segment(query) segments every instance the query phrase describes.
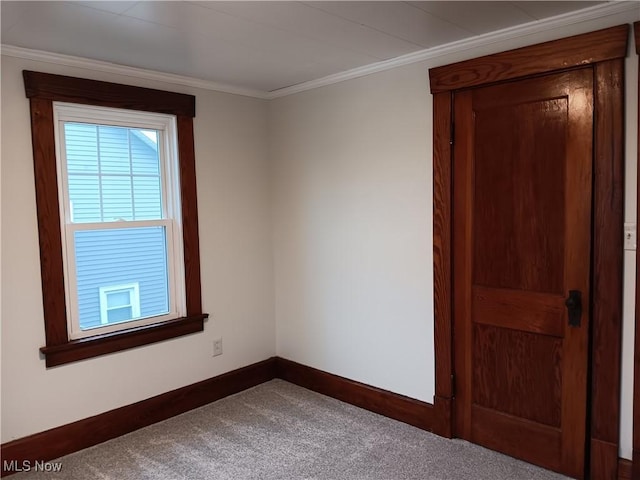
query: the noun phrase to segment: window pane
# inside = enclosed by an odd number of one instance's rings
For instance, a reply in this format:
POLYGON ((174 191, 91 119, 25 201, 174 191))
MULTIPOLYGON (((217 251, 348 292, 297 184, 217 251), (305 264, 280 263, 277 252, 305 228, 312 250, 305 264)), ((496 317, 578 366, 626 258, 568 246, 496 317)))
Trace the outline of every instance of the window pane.
POLYGON ((107 308, 113 308, 131 305, 131 290, 127 290, 111 292, 107 293, 107 308))
POLYGON ((119 220, 147 220, 163 218, 160 158, 158 149, 159 131, 101 125, 73 123, 65 123, 65 146, 67 157, 68 183, 72 214, 71 221, 76 223, 87 222, 109 222, 119 220))
POLYGON ((131 176, 102 176, 101 180, 103 217, 103 221, 133 220, 133 210, 131 176))
POLYGON ((66 144, 67 167, 68 173, 88 173, 97 174, 99 170, 97 135, 97 126, 91 124, 65 123, 64 128, 66 144))
POLYGON ((133 319, 132 307, 123 307, 125 308, 112 309, 107 312, 108 323, 114 323, 131 320, 133 319))
POLYGON ((162 218, 161 190, 160 177, 134 176, 133 181, 135 199, 134 208, 135 220, 149 220, 162 218))
MULTIPOLYGON (((100 287, 139 283, 140 313, 141 318, 165 314, 169 312, 166 242, 165 227, 146 227, 140 228, 92 230, 75 231, 75 244, 77 289, 80 326, 83 330, 101 325, 100 310, 100 287)), ((110 291, 106 297, 114 295, 110 291)))
POLYGON ((68 178, 68 184, 71 207, 72 222, 98 222, 102 221, 101 212, 100 187, 99 180, 101 179, 96 175, 78 175, 69 173, 68 178))
POLYGON ((131 146, 132 169, 134 174, 141 175, 160 175, 158 147, 158 132, 154 131, 134 129, 130 129, 132 137, 131 146))
POLYGON ((107 173, 130 174, 131 172, 130 163, 129 128, 109 126, 98 126, 99 142, 100 169, 103 174, 107 173))

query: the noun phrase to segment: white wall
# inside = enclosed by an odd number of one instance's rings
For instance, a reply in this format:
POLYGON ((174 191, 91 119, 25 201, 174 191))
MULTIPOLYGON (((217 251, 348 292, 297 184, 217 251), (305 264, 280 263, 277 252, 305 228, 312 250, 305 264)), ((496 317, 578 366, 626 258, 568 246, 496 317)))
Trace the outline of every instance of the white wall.
POLYGON ((413 65, 274 101, 271 108, 270 127, 271 154, 274 167, 274 231, 276 287, 277 351, 280 356, 369 384, 431 402, 433 398, 433 328, 431 220, 430 121, 431 100, 422 65, 413 65))
MULTIPOLYGON (((630 19, 628 13, 468 50, 271 101, 270 110, 270 151, 273 169, 275 297, 277 355, 342 376, 432 403, 434 382, 432 230, 432 106, 428 83, 428 68, 640 19, 640 12, 630 19)), ((631 458, 631 439, 633 367, 633 302, 635 251, 625 254, 624 343, 621 439, 620 456, 631 458)), ((636 175, 637 59, 635 55, 627 61, 627 142, 626 221, 635 222, 636 175)))
POLYGON ((261 100, 177 86, 11 58, 2 56, 2 185, 1 189, 2 359, 2 443, 135 402, 271 357, 275 352, 270 203, 268 183, 267 132, 267 104, 261 100), (195 139, 202 277, 203 309, 210 314, 205 332, 46 370, 38 350, 45 343, 28 101, 25 96, 21 70, 27 69, 177 91, 196 95, 195 139), (212 339, 223 336, 224 355, 212 358, 212 339))

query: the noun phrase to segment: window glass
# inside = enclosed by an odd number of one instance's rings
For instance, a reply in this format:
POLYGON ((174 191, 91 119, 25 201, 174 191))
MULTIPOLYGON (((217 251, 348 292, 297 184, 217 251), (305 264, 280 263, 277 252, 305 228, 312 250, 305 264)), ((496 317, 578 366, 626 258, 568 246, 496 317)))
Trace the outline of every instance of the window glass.
POLYGON ((162 199, 162 184, 159 149, 160 132, 153 130, 70 122, 64 122, 65 149, 67 161, 67 180, 72 223, 144 220, 163 218, 162 199))
POLYGON ((170 147, 176 143, 175 118, 167 115, 142 112, 127 112, 101 107, 85 107, 61 103, 56 105, 59 160, 58 170, 60 186, 61 222, 65 246, 63 258, 67 277, 67 319, 71 338, 79 338, 113 331, 135 325, 142 325, 183 316, 185 308, 180 218, 173 215, 180 210, 179 182, 175 151, 170 147))
MULTIPOLYGON (((166 246, 166 232, 164 227, 145 227, 140 228, 87 230, 77 231, 75 235, 75 258, 79 322, 80 330, 86 330, 101 326, 106 322, 101 321, 100 288, 135 283, 139 284, 139 317, 151 317, 168 314, 169 308, 168 268, 166 246)), ((107 295, 107 308, 132 304, 131 299, 126 292, 116 291, 107 295)), ((132 312, 126 320, 120 316, 114 321, 131 320, 135 318, 132 312)))

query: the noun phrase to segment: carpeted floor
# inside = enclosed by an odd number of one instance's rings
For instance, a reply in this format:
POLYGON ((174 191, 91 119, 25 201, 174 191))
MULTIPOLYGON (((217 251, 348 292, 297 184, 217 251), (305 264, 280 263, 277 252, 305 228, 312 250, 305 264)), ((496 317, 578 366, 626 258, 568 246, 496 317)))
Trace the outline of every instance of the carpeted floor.
POLYGON ((321 395, 280 380, 273 380, 220 401, 57 460, 63 464, 61 473, 23 473, 10 477, 16 480, 38 479, 83 480, 209 479, 242 480, 301 480, 305 479, 410 480, 557 480, 565 477, 460 440, 448 440, 415 428, 321 395))

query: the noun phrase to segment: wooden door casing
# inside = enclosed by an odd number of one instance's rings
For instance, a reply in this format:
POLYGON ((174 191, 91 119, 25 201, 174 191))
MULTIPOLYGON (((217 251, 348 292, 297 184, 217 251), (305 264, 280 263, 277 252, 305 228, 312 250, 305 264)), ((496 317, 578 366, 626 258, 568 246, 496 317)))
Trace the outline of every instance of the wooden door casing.
MULTIPOLYGON (((636 251, 636 271, 635 326, 634 365, 634 386, 633 390, 634 394, 633 409, 633 449, 632 460, 633 478, 640 478, 640 256, 636 251)), ((638 136, 637 140, 638 144, 638 165, 640 165, 640 76, 639 74, 638 85, 638 107, 637 130, 638 136)), ((640 55, 640 21, 634 24, 634 34, 636 53, 640 55)), ((639 219, 640 217, 640 195, 637 193, 637 213, 639 219)), ((640 169, 638 169, 638 181, 637 185, 640 185, 640 169)), ((639 72, 640 70, 640 57, 639 58, 639 72)))
POLYGON ((455 390, 453 341, 456 334, 452 322, 452 278, 453 258, 451 246, 453 221, 452 202, 451 142, 453 127, 451 120, 453 94, 461 89, 507 80, 589 66, 594 76, 595 101, 593 187, 594 204, 591 263, 592 267, 592 289, 591 308, 592 336, 590 348, 590 397, 589 420, 590 446, 590 478, 617 480, 619 411, 621 316, 622 310, 622 271, 623 153, 624 58, 626 54, 629 28, 627 24, 615 27, 436 68, 429 71, 434 113, 433 120, 433 173, 434 199, 433 224, 435 339, 435 360, 434 433, 448 437, 452 437, 453 409, 455 390))
POLYGON ((454 281, 453 285, 456 377, 455 435, 577 478, 583 476, 587 393, 588 310, 584 311, 580 327, 569 327, 564 302, 569 290, 580 290, 586 306, 589 300, 591 218, 593 78, 591 68, 456 92, 454 99, 455 136, 454 145, 454 224, 453 237, 454 281))

